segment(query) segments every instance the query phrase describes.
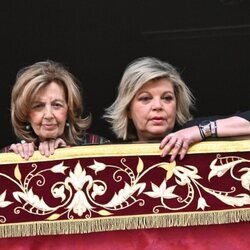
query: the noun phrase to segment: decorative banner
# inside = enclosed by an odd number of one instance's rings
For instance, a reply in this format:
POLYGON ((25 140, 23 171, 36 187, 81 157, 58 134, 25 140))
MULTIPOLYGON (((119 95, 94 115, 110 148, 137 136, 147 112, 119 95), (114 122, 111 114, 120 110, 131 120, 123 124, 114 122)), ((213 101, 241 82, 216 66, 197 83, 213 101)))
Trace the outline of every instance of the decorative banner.
POLYGON ((47 158, 36 152, 30 160, 26 161, 13 153, 4 153, 0 155, 0 237, 12 237, 63 234, 73 234, 126 229, 155 228, 232 223, 250 220, 250 140, 241 140, 237 141, 209 141, 200 143, 191 147, 188 154, 182 161, 169 162, 169 157, 160 158, 159 144, 135 144, 97 145, 57 149, 54 155, 47 158))

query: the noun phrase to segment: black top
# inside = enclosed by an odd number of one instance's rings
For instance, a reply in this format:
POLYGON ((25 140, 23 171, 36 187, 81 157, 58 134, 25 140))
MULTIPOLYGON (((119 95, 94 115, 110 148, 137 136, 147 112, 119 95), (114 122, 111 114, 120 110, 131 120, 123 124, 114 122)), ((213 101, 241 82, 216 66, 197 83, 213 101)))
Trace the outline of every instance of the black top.
POLYGON ((238 112, 234 114, 226 116, 213 116, 203 117, 199 117, 189 121, 185 124, 184 124, 183 128, 185 128, 197 125, 201 123, 202 121, 207 120, 214 121, 219 119, 228 118, 234 116, 238 116, 243 118, 249 121, 250 121, 250 110, 248 111, 242 112, 238 112))

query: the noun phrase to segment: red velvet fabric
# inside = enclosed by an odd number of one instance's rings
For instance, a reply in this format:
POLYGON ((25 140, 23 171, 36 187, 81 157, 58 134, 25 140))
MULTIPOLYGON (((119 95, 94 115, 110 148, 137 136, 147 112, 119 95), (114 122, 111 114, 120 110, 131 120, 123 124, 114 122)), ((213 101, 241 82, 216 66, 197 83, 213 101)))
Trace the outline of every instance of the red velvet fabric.
MULTIPOLYGON (((128 156, 124 157, 74 158, 76 159, 28 163, 19 163, 18 172, 16 168, 17 164, 9 164, 1 166, 0 177, 1 185, 0 190, 0 194, 6 193, 5 200, 12 203, 0 210, 0 215, 6 218, 6 224, 13 223, 20 223, 42 221, 46 220, 52 213, 52 212, 43 213, 41 209, 36 212, 34 205, 29 202, 25 203, 24 199, 28 193, 33 199, 43 199, 49 207, 54 208, 62 204, 61 199, 53 197, 52 190, 54 191, 63 185, 64 191, 63 195, 72 200, 77 189, 70 184, 73 195, 70 195, 65 183, 70 174, 77 176, 74 172, 78 165, 81 165, 80 170, 86 181, 81 188, 81 190, 87 198, 94 192, 93 180, 88 191, 87 189, 90 185, 89 179, 97 180, 98 187, 104 189, 102 181, 106 183, 107 189, 104 194, 95 196, 95 205, 92 201, 88 201, 91 206, 95 207, 95 211, 92 211, 91 218, 98 218, 103 217, 97 212, 107 208, 101 205, 109 203, 114 195, 121 193, 125 188, 125 183, 132 186, 139 173, 142 176, 135 182, 141 185, 146 185, 138 195, 139 185, 135 193, 128 196, 137 200, 134 204, 132 199, 126 198, 130 205, 122 208, 124 209, 114 209, 109 211, 114 216, 146 215, 151 214, 155 206, 160 205, 159 197, 154 199, 145 193, 153 191, 152 182, 158 189, 165 180, 167 171, 158 164, 169 164, 159 156, 128 156), (99 171, 89 168, 95 164, 103 164, 106 170, 99 171), (62 164, 65 166, 65 173, 52 171, 56 166, 62 164), (142 207, 140 204, 140 199, 146 202, 142 207), (137 173, 141 161, 142 170, 137 173), (17 184, 19 178, 23 188, 17 184)), ((240 153, 228 154, 224 153, 222 158, 217 159, 218 153, 205 154, 187 155, 183 161, 177 161, 176 165, 181 167, 178 174, 185 178, 192 178, 181 171, 187 171, 194 176, 191 182, 194 194, 194 197, 186 207, 175 199, 166 199, 165 203, 171 208, 163 207, 159 207, 159 213, 191 212, 195 211, 198 213, 203 211, 197 208, 198 200, 201 192, 207 203, 205 211, 211 211, 233 209, 237 209, 237 206, 224 203, 216 196, 212 195, 207 190, 218 190, 224 195, 235 196, 244 193, 250 193, 242 185, 240 179, 244 171, 238 171, 248 168, 249 152, 245 153, 240 153), (234 172, 238 180, 233 179, 228 169, 219 179, 216 175, 209 180, 208 176, 211 171, 209 167, 214 159, 219 168, 228 161, 236 165, 234 172), (204 188, 197 191, 197 186, 194 182, 199 183, 204 188), (195 177, 195 173, 201 177, 195 177)), ((172 175, 167 181, 166 187, 175 187, 174 192, 177 195, 183 200, 189 195, 190 189, 187 184, 181 185, 176 181, 181 181, 180 177, 176 175, 172 175)), ((68 214, 64 213, 71 200, 59 209, 52 209, 53 213, 61 214, 58 220, 68 220, 68 214)), ((86 212, 80 216, 70 210, 70 215, 77 219, 84 218, 89 215, 87 209, 86 212)), ((250 204, 243 204, 245 208, 249 208, 250 204)))
POLYGON ((75 250, 115 250, 159 250, 163 249, 180 250, 233 250, 242 250, 249 249, 250 243, 250 239, 249 235, 250 229, 250 222, 242 223, 204 226, 181 227, 157 229, 151 229, 120 231, 93 233, 80 235, 66 235, 44 236, 40 236, 17 238, 10 238, 0 239, 0 244, 1 250, 8 250, 12 249, 19 250, 75 250))
MULTIPOLYGON (((202 225, 201 217, 182 217, 183 225, 187 220, 187 227, 173 227, 160 228, 99 232, 76 234, 64 234, 55 227, 53 232, 59 235, 42 235, 42 231, 34 230, 36 236, 5 238, 0 239, 0 249, 34 250, 59 249, 89 249, 93 250, 126 249, 143 249, 147 250, 156 249, 171 249, 175 250, 190 249, 221 249, 248 249, 250 245, 250 222, 243 222, 249 220, 249 208, 250 210, 248 181, 249 165, 249 152, 238 152, 234 153, 188 154, 183 161, 176 161, 173 171, 166 160, 158 156, 86 157, 52 161, 1 165, 0 176, 0 204, 1 228, 6 229, 1 231, 4 237, 25 235, 24 229, 17 232, 18 224, 25 226, 38 223, 45 225, 63 221, 69 221, 73 224, 79 220, 87 223, 81 226, 97 232, 91 223, 99 218, 103 222, 107 219, 135 218, 143 215, 145 220, 152 215, 164 215, 162 222, 168 219, 166 215, 172 215, 177 212, 182 215, 211 215, 206 221, 217 225, 202 225), (81 213, 73 208, 78 208, 77 204, 71 207, 68 205, 77 197, 76 193, 82 195, 78 197, 80 202, 85 198, 85 203, 79 205, 91 205, 81 213), (113 197, 121 196, 129 190, 134 191, 122 202, 107 206, 113 197), (236 223, 222 225, 220 219, 222 214, 226 222, 227 217, 236 223), (166 206, 158 206, 163 199, 166 206), (161 209, 156 214, 154 207, 161 209), (187 206, 182 205, 182 200, 186 201, 187 206), (190 226, 195 222, 201 226, 190 226), (104 187, 107 189, 105 193, 101 194, 104 187), (4 233, 11 229, 11 234, 4 233), (171 192, 176 195, 171 198, 171 192), (49 208, 45 207, 44 203, 48 204, 49 208), (159 195, 166 194, 166 198, 159 195), (223 213, 214 215, 218 211, 223 213), (226 211, 233 211, 229 215, 226 211), (176 199, 177 195, 182 199, 176 199), (123 206, 127 203, 131 206, 123 206), (193 194, 188 197, 187 193, 193 194), (78 182, 73 180, 79 178, 78 182), (137 202, 141 200, 145 203, 137 202), (63 202, 64 206, 59 206, 63 202), (44 213, 42 208, 46 208, 44 213)), ((168 223, 181 221, 176 217, 170 218, 168 223)), ((119 220, 110 220, 114 224, 122 227, 119 220)), ((104 231, 109 229, 108 224, 104 224, 104 231)), ((158 223, 151 227, 160 227, 158 223)), ((123 228, 130 228, 128 224, 123 228)), ((128 219, 125 223, 131 223, 128 219)), ((138 223, 138 228, 142 224, 138 223)))

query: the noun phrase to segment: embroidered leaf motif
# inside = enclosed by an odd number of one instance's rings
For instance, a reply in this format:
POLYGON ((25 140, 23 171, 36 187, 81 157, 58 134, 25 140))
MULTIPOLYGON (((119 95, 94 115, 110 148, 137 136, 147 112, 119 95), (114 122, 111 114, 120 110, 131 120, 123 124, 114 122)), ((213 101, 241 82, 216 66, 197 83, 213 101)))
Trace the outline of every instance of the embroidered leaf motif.
POLYGON ((143 171, 144 167, 143 161, 142 161, 140 157, 139 158, 137 166, 137 173, 139 174, 143 171))
POLYGON ((46 219, 47 220, 55 220, 59 218, 60 216, 60 214, 56 213, 53 214, 46 219))
POLYGON ((174 160, 173 162, 167 163, 165 164, 167 164, 166 169, 167 171, 165 179, 167 180, 171 179, 171 178, 173 175, 173 169, 175 168, 176 164, 176 163, 174 160))
POLYGON ((96 195, 100 196, 104 194, 105 192, 105 187, 103 185, 99 185, 95 184, 93 186, 93 193, 92 191, 91 196, 94 200, 96 196, 96 195))
POLYGON ((196 180, 198 179, 202 179, 202 177, 196 173, 198 173, 198 172, 197 168, 191 165, 185 165, 186 168, 187 166, 188 170, 186 171, 184 171, 187 175, 189 177, 192 179, 196 179, 196 180))
POLYGON ((53 193, 52 191, 52 195, 56 198, 61 198, 62 201, 64 201, 66 197, 65 193, 65 189, 63 185, 62 185, 58 188, 54 188, 53 193))
POLYGON ((17 201, 22 202, 21 199, 28 203, 33 207, 38 209, 42 211, 52 211, 53 209, 53 208, 48 206, 44 201, 43 198, 39 198, 39 196, 33 193, 32 188, 26 192, 17 192, 19 191, 13 192, 14 199, 15 198, 17 201))
POLYGON ((160 166, 158 167, 165 169, 166 171, 173 170, 176 165, 176 162, 174 161, 172 162, 164 162, 160 163, 160 166))
POLYGON ((14 202, 6 201, 5 202, 6 193, 6 189, 0 196, 0 207, 3 208, 8 206, 12 203, 14 202))
POLYGON ((167 171, 166 174, 166 175, 165 179, 167 180, 171 179, 171 178, 173 175, 173 169, 175 168, 176 164, 176 162, 175 161, 168 163, 169 162, 165 162, 161 163, 159 167, 162 168, 167 171))
POLYGON ((249 162, 249 161, 243 158, 239 157, 217 157, 215 160, 214 159, 210 165, 210 168, 211 170, 208 177, 209 181, 213 176, 221 177, 230 169, 235 167, 238 164, 244 162, 249 162))
POLYGON ((70 176, 65 179, 65 185, 66 189, 69 189, 68 185, 70 182, 77 191, 82 189, 85 183, 89 183, 89 186, 92 185, 93 179, 91 176, 86 174, 86 170, 85 169, 81 167, 80 163, 78 162, 75 167, 73 173, 72 170, 70 170, 69 175, 70 176))
POLYGON ((155 198, 161 198, 170 199, 179 197, 179 196, 173 193, 177 185, 171 186, 167 188, 166 181, 164 180, 159 187, 153 183, 151 183, 152 191, 148 192, 143 192, 150 197, 155 198))
POLYGON ((100 171, 101 171, 105 170, 106 166, 107 165, 101 162, 97 162, 99 161, 94 160, 94 164, 89 166, 87 166, 95 171, 95 175, 96 174, 100 171))
POLYGON ((25 195, 24 193, 17 191, 12 193, 14 194, 13 195, 16 200, 21 203, 21 199, 20 198, 22 198, 24 200, 26 200, 25 195))
POLYGON ((8 206, 14 202, 7 201, 3 201, 1 202, 0 203, 0 207, 3 208, 8 206))
POLYGON ((65 174, 64 171, 68 168, 70 168, 65 166, 64 167, 64 162, 60 162, 62 163, 56 165, 51 168, 51 171, 55 173, 60 173, 65 174))
POLYGON ((216 197, 224 203, 231 206, 236 207, 234 206, 241 207, 245 205, 249 205, 250 203, 250 196, 247 194, 239 194, 234 197, 220 194, 214 193, 215 198, 216 197))
POLYGON ((17 164, 14 171, 14 176, 15 174, 16 179, 20 181, 21 179, 21 174, 19 169, 19 165, 17 164))
POLYGON ((107 216, 114 214, 109 212, 110 211, 105 210, 101 210, 96 213, 100 214, 98 215, 107 216))
POLYGON ((146 183, 138 183, 134 185, 131 186, 127 183, 125 183, 125 185, 123 189, 120 189, 118 193, 115 193, 111 200, 106 204, 104 205, 107 207, 114 207, 119 205, 126 201, 128 198, 132 197, 135 192, 138 191, 138 195, 139 194, 145 189, 146 185, 146 183))
POLYGON ((241 183, 244 188, 248 190, 250 190, 250 168, 243 168, 238 171, 240 172, 247 172, 241 176, 241 183))

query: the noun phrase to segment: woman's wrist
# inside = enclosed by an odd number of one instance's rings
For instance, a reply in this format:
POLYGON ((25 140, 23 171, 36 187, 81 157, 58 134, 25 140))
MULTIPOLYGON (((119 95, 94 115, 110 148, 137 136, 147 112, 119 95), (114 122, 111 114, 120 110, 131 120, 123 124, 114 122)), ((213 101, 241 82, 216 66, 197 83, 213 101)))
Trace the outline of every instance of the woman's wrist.
POLYGON ((206 139, 211 137, 214 138, 218 137, 217 132, 217 125, 216 121, 212 121, 206 120, 202 122, 198 125, 199 130, 202 140, 206 140, 206 139))

